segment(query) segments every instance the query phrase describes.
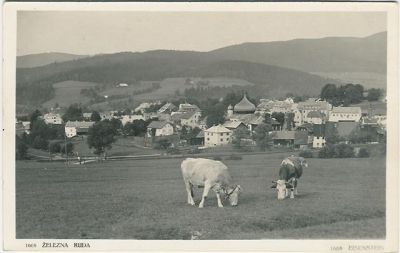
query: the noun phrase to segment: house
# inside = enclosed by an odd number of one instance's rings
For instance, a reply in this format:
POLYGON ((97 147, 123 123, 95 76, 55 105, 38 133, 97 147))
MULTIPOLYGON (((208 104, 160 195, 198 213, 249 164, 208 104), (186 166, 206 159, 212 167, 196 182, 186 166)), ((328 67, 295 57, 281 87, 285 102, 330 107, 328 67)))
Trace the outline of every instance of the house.
POLYGON ((200 108, 196 105, 192 104, 194 105, 187 103, 183 104, 180 104, 179 106, 179 110, 177 111, 182 112, 187 112, 196 111, 200 111, 200 108))
POLYGON ((145 121, 145 119, 143 115, 139 115, 136 114, 132 115, 123 115, 121 119, 121 122, 124 127, 127 123, 133 123, 133 121, 137 120, 141 120, 145 121))
POLYGON ((180 118, 180 125, 182 126, 186 126, 194 128, 199 126, 201 116, 201 112, 199 111, 188 111, 190 112, 183 113, 180 118))
POLYGON ((17 121, 16 124, 16 134, 20 136, 24 133, 29 134, 30 134, 30 121, 17 121))
POLYGON ((274 146, 287 147, 291 147, 303 149, 306 148, 310 145, 310 141, 308 137, 308 133, 304 131, 288 131, 284 130, 286 131, 276 131, 272 132, 272 138, 274 146))
POLYGON ((101 112, 103 113, 99 113, 101 120, 112 120, 110 119, 114 118, 114 114, 111 112, 103 112, 105 113, 101 112))
POLYGON ((308 122, 308 123, 315 124, 324 124, 327 116, 323 113, 319 111, 312 111, 307 114, 308 122))
POLYGON ((166 121, 152 121, 147 127, 147 136, 150 137, 165 136, 169 136, 174 134, 174 129, 171 123, 170 123, 166 121))
POLYGON ((68 138, 71 138, 75 136, 80 135, 87 134, 89 130, 89 128, 93 126, 95 123, 96 122, 80 121, 68 121, 65 126, 65 133, 68 138))
POLYGON ((31 122, 29 121, 21 121, 21 125, 19 125, 20 130, 22 129, 26 134, 30 134, 31 126, 31 122))
POLYGON ((313 124, 309 123, 305 123, 301 125, 296 127, 296 130, 299 131, 305 131, 309 134, 312 134, 313 132, 313 124))
POLYGON ((312 147, 315 148, 321 148, 325 146, 326 144, 326 140, 325 136, 326 130, 325 131, 326 125, 324 124, 313 124, 313 128, 312 147))
POLYGON ((232 131, 234 131, 238 129, 241 129, 248 130, 248 128, 243 122, 239 121, 226 121, 222 126, 232 131))
POLYGON ((204 130, 204 141, 205 147, 210 147, 228 145, 231 141, 231 139, 232 131, 226 128, 221 125, 217 125, 204 130))
POLYGON ((333 107, 331 112, 329 114, 329 121, 332 122, 359 122, 361 118, 362 114, 361 108, 359 107, 333 107))
POLYGON ((177 107, 173 104, 169 102, 165 104, 158 110, 159 115, 160 114, 166 113, 168 114, 172 114, 170 113, 177 110, 177 107))
POLYGON ((200 131, 196 136, 190 139, 190 144, 193 145, 204 145, 204 131, 200 131))
POLYGON ((324 114, 324 115, 328 115, 329 112, 332 108, 332 106, 329 102, 311 99, 308 100, 303 102, 299 102, 293 111, 295 115, 294 116, 294 121, 296 125, 296 126, 301 125, 305 123, 311 123, 312 120, 308 117, 308 114, 313 111, 317 111, 324 114))
POLYGON ((62 124, 63 121, 60 115, 56 113, 50 113, 52 112, 45 114, 43 117, 44 120, 46 124, 53 124, 58 125, 62 124))
POLYGON ((83 114, 83 119, 86 120, 91 120, 92 113, 90 112, 86 112, 84 113, 83 114))

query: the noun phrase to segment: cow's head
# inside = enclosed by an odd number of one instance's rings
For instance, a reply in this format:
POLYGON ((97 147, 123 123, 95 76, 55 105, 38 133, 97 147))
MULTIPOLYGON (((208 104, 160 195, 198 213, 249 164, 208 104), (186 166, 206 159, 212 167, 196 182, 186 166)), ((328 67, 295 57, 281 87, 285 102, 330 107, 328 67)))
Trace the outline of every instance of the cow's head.
POLYGON ((291 178, 289 181, 283 180, 272 181, 273 185, 272 184, 271 188, 276 188, 277 192, 277 196, 278 200, 286 199, 285 198, 289 196, 289 191, 293 189, 296 183, 297 183, 295 178, 291 178))
POLYGON ((286 194, 287 184, 285 180, 276 180, 278 181, 273 181, 273 186, 270 188, 276 188, 277 192, 277 198, 280 200, 285 198, 286 196, 286 194))
POLYGON ((224 190, 225 194, 225 199, 229 199, 231 206, 237 206, 238 204, 238 202, 239 196, 242 191, 242 189, 240 185, 237 185, 233 187, 229 187, 224 190))

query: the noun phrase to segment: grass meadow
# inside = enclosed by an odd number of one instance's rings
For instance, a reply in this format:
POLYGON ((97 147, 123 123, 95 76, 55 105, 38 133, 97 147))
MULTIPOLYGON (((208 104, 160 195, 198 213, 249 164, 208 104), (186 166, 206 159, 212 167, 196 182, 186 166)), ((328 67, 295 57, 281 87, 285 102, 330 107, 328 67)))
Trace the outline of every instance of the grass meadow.
MULTIPOLYGON (((16 161, 16 210, 17 238, 114 239, 190 239, 195 234, 201 239, 351 239, 385 238, 385 158, 309 159, 309 165, 299 183, 299 194, 297 198, 278 201, 274 190, 270 188, 271 181, 277 178, 279 163, 287 154, 244 155, 242 160, 226 160, 234 181, 242 186, 243 190, 238 207, 230 207, 226 201, 224 209, 217 208, 217 199, 211 191, 203 210, 186 204, 186 193, 180 170, 181 159, 129 160, 66 166, 63 162, 52 162, 16 161)), ((202 189, 195 189, 196 205, 200 200, 202 189)))

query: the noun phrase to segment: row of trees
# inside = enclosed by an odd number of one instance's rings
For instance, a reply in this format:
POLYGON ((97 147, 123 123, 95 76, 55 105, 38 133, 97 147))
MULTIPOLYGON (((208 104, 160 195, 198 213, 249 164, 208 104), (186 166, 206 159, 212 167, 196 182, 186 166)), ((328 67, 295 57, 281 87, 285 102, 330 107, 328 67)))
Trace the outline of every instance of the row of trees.
POLYGON ((380 97, 382 95, 382 91, 379 89, 375 89, 373 88, 368 90, 368 93, 366 97, 364 97, 364 87, 359 84, 349 84, 337 86, 334 84, 326 84, 321 90, 320 97, 325 100, 336 106, 342 105, 346 106, 352 104, 359 103, 365 99, 369 101, 377 101, 380 97))

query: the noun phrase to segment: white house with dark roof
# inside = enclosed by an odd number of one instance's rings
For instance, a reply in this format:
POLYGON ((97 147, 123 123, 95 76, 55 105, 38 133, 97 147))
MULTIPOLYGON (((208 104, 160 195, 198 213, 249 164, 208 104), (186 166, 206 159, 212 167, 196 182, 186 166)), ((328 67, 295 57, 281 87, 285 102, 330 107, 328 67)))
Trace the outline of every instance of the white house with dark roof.
POLYGON ((333 107, 329 114, 329 121, 332 122, 359 122, 361 118, 362 114, 361 108, 359 107, 333 107))
POLYGON ((174 133, 174 129, 171 123, 170 123, 166 121, 152 121, 147 127, 147 135, 148 137, 161 136, 166 136, 173 135, 174 133))
POLYGON ((231 139, 232 131, 226 128, 221 125, 217 125, 204 130, 204 143, 205 147, 210 147, 228 145, 231 141, 231 139))
POLYGON ((65 126, 65 133, 68 138, 74 137, 75 136, 79 134, 84 134, 88 133, 90 127, 92 127, 95 123, 96 122, 78 121, 68 121, 65 126))
POLYGON ((49 112, 51 113, 48 113, 43 116, 43 120, 44 120, 46 124, 50 124, 59 125, 63 123, 63 121, 60 115, 61 114, 55 113, 49 112))

